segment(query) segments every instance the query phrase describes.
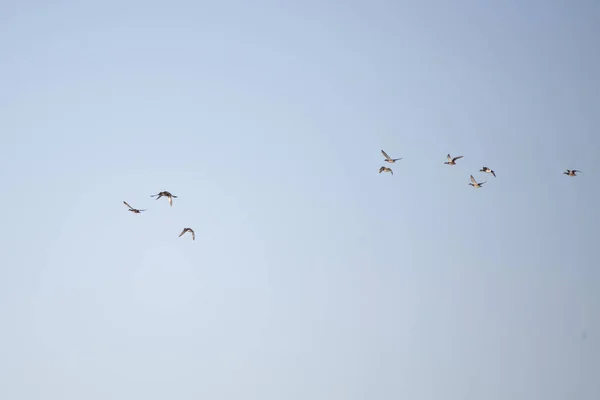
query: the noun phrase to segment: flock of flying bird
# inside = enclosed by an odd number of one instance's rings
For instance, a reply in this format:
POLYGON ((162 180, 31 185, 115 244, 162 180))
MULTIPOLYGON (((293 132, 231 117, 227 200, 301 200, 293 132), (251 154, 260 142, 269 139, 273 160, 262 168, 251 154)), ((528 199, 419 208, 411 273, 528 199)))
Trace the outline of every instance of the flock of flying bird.
MULTIPOLYGON (((166 197, 168 200, 171 207, 173 204, 173 198, 178 198, 167 191, 162 191, 157 194, 150 196, 152 197, 156 197, 156 201, 162 197, 166 197)), ((457 164, 455 162, 465 156, 461 156, 453 157, 449 154, 447 154, 447 160, 444 164, 452 166, 457 164)), ((391 164, 395 163, 403 159, 401 158, 392 159, 383 149, 381 152, 385 158, 384 161, 391 164)), ((470 176, 471 182, 468 184, 476 188, 480 188, 484 184, 488 181, 478 182, 471 174, 470 176)), ((139 214, 144 211, 148 211, 145 209, 138 209, 134 208, 125 201, 122 202, 127 206, 129 211, 135 214, 139 214)), ((192 228, 186 227, 181 232, 178 237, 180 237, 189 232, 192 236, 192 240, 195 240, 195 233, 192 228)), ((581 171, 573 169, 573 170, 568 169, 562 173, 571 176, 577 176, 577 173, 581 173, 581 171)), ((479 171, 491 174, 496 177, 495 171, 488 167, 483 166, 479 171)), ((393 175, 393 170, 390 168, 385 166, 381 166, 378 173, 389 172, 393 175)))
MULTIPOLYGON (((167 191, 162 191, 157 194, 150 196, 152 197, 156 197, 156 201, 162 197, 167 197, 171 207, 173 204, 173 199, 178 197, 174 195, 167 191)), ((135 214, 139 214, 144 211, 148 211, 145 209, 136 209, 131 206, 125 201, 122 202, 130 209, 127 210, 135 214)), ((186 233, 190 232, 192 236, 192 240, 195 240, 195 233, 192 228, 186 227, 181 232, 178 237, 180 237, 186 233)))
MULTIPOLYGON (((456 165, 456 161, 464 157, 465 156, 461 156, 453 157, 449 154, 447 154, 447 161, 443 163, 449 165, 456 165)), ((471 182, 468 184, 476 188, 480 188, 484 184, 488 181, 478 182, 471 174, 470 176, 471 182)), ((385 158, 385 162, 392 164, 398 161, 403 159, 401 158, 392 159, 383 149, 381 152, 385 158)), ((571 176, 577 176, 577 174, 582 172, 578 170, 572 170, 568 169, 562 173, 571 176)), ((496 177, 495 172, 491 168, 483 166, 479 171, 482 172, 489 173, 496 177)), ((390 172, 393 176, 393 171, 390 167, 381 166, 378 173, 386 172, 390 172)))

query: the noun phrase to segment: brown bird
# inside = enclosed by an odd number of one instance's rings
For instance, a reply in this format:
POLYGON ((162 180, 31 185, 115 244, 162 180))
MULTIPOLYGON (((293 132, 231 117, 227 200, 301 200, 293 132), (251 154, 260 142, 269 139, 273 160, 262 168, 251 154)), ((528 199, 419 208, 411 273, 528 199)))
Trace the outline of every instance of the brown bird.
POLYGON ((381 152, 384 156, 385 158, 384 162, 385 161, 389 163, 395 163, 397 161, 401 160, 402 158, 393 159, 389 157, 387 153, 383 150, 381 150, 381 152))
POLYGON ((379 173, 384 172, 390 172, 393 176, 393 172, 392 169, 388 167, 383 166, 379 169, 379 173))
POLYGON ((172 205, 172 198, 177 198, 177 196, 172 195, 170 192, 166 191, 162 191, 155 195, 151 195, 151 197, 157 197, 156 200, 157 200, 164 196, 168 198, 171 207, 172 205))
POLYGON ((577 173, 582 173, 581 171, 577 170, 571 170, 567 169, 563 174, 565 174, 569 176, 577 176, 576 172, 577 173))
POLYGON ((130 212, 139 214, 140 213, 147 210, 144 210, 136 209, 132 207, 125 201, 122 202, 128 207, 130 212))
POLYGON ((186 233, 187 232, 191 232, 192 236, 192 239, 195 240, 195 233, 193 229, 189 228, 184 228, 180 234, 179 237, 180 237, 186 233))
POLYGON ((487 182, 483 181, 485 182, 479 182, 479 184, 471 174, 470 177, 471 183, 468 184, 472 186, 475 188, 479 188, 485 183, 487 182))
POLYGON ((447 154, 447 157, 448 161, 443 164, 451 165, 455 165, 456 164, 456 160, 463 158, 465 156, 459 156, 452 158, 450 154, 447 154))

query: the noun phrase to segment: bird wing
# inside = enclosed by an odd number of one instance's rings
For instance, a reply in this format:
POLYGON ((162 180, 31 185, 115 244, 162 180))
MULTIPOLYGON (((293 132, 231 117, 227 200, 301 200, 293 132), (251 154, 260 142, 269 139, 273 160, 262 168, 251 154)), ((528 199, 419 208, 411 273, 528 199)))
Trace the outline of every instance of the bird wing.
POLYGON ((470 174, 470 179, 473 184, 477 184, 477 182, 473 176, 471 175, 470 174))
POLYGON ((172 197, 170 196, 168 196, 169 201, 170 205, 171 207, 172 205, 172 197))
POLYGON ((455 157, 451 160, 454 161, 455 161, 464 157, 465 156, 457 156, 459 157, 455 157))
POLYGON ((185 230, 184 228, 178 237, 181 237, 185 232, 186 234, 187 229, 186 227, 185 230))
POLYGON ((134 209, 125 201, 123 201, 124 204, 131 209, 134 209))
POLYGON ((192 230, 190 230, 192 234, 192 239, 195 240, 195 232, 192 230))
POLYGON ((450 154, 447 154, 447 157, 448 161, 452 161, 452 158, 450 154))
POLYGON ((496 175, 494 171, 492 170, 491 172, 494 177, 496 177, 496 175))
POLYGON ((402 158, 398 158, 396 159, 392 160, 394 161, 398 161, 404 159, 402 158))
POLYGON ((384 156, 385 158, 389 160, 390 159, 391 159, 387 153, 383 150, 381 150, 381 152, 384 156))
POLYGON ((380 166, 379 173, 383 172, 385 168, 382 166, 381 168, 380 166))

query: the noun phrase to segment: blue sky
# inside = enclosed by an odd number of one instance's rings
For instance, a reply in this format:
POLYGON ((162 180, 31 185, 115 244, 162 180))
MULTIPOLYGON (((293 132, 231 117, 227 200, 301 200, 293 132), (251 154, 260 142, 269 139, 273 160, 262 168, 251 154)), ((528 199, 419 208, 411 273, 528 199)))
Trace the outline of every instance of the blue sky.
POLYGON ((0 134, 3 224, 0 233, 0 397, 13 400, 130 399, 379 399, 596 400, 600 394, 599 200, 597 154, 600 147, 599 3, 591 1, 361 1, 339 2, 225 1, 108 2, 3 2, 0 6, 0 134), (377 174, 384 161, 379 150, 404 159, 392 166, 395 174, 377 174), (173 206, 149 196, 164 189, 176 195, 173 206), (464 156, 455 167, 443 165, 447 153, 464 156), (489 183, 479 190, 468 186, 470 174, 489 183), (137 216, 128 212, 122 201, 149 211, 137 216), (177 235, 187 226, 195 229, 196 241, 177 235), (496 170, 497 178, 478 172, 484 164, 496 170), (576 179, 561 174, 568 168, 584 171, 576 179))

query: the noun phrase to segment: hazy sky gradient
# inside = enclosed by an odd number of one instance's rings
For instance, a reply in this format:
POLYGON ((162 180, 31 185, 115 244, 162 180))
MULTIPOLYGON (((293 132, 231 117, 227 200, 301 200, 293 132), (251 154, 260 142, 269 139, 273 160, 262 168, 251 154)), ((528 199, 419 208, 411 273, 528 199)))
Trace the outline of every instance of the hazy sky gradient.
POLYGON ((596 1, 240 1, 181 1, 25 2, 10 0, 0 4, 0 159, 2 226, 0 233, 0 398, 14 400, 196 399, 227 400, 370 400, 374 399, 447 400, 595 400, 600 398, 600 169, 597 165, 600 146, 600 3, 596 1), (392 166, 395 175, 377 173, 384 160, 379 150, 404 159, 392 166), (178 196, 173 205, 149 197, 164 189, 178 196), (464 156, 455 167, 443 165, 447 153, 464 156), (470 174, 489 183, 479 190, 468 186, 470 174), (176 236, 187 226, 195 228, 196 240, 176 236), (149 211, 137 216, 128 212, 122 201, 149 211), (574 179, 561 174, 567 167, 585 172, 574 179), (495 169, 498 178, 477 171, 484 165, 495 169))

